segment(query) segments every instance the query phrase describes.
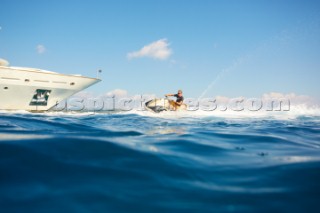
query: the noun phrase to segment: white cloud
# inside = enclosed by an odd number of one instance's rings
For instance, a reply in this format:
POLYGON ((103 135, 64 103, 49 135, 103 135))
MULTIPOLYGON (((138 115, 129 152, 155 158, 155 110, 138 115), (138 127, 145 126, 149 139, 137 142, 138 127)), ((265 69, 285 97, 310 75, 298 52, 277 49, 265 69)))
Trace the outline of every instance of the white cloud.
POLYGON ((45 46, 40 44, 36 46, 37 53, 39 54, 43 54, 46 50, 45 46))
POLYGON ((120 89, 117 89, 110 91, 104 94, 106 95, 103 96, 107 96, 109 97, 113 96, 118 97, 125 97, 129 94, 128 93, 126 90, 120 89))
POLYGON ((156 98, 156 95, 154 94, 137 94, 130 97, 134 100, 142 100, 140 99, 150 100, 156 98))
POLYGON ((172 53, 172 51, 169 47, 170 45, 167 40, 168 39, 160 39, 160 40, 153 42, 152 43, 145 46, 138 51, 132 52, 127 54, 128 59, 131 59, 143 57, 148 57, 161 60, 165 60, 165 59, 169 58, 172 53))
POLYGON ((262 100, 266 100, 266 101, 275 99, 278 100, 282 99, 291 101, 290 102, 290 103, 295 105, 297 104, 301 104, 312 105, 317 104, 317 100, 309 96, 303 95, 297 95, 294 93, 284 94, 275 92, 271 92, 269 93, 263 94, 262 99, 262 100))
POLYGON ((9 62, 7 60, 3 59, 0 58, 0 66, 9 66, 9 62))

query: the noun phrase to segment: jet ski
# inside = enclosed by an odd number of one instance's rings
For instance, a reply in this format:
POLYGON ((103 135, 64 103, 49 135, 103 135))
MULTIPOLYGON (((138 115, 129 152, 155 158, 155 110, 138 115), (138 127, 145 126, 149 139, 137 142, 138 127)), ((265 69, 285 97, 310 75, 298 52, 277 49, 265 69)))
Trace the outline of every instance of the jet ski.
POLYGON ((146 109, 150 111, 155 113, 159 113, 163 111, 174 111, 185 110, 187 109, 187 105, 185 104, 183 104, 175 109, 175 105, 173 100, 171 100, 164 98, 160 98, 162 99, 154 99, 147 102, 145 104, 146 109))

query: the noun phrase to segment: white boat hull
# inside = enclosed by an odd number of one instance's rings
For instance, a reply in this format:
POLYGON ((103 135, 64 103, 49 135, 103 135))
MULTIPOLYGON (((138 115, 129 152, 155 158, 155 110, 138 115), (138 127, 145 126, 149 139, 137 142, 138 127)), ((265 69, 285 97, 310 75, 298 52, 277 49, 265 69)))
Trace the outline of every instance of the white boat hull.
POLYGON ((40 70, 34 70, 23 68, 0 67, 0 110, 17 110, 40 111, 44 111, 48 110, 63 100, 84 89, 100 81, 100 79, 71 75, 66 75, 50 72, 44 72, 40 70))

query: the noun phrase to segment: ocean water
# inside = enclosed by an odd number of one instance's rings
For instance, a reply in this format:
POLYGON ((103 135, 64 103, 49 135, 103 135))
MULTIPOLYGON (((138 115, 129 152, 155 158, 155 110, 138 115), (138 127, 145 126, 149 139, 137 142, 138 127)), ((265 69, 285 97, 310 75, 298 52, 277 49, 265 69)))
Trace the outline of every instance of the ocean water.
POLYGON ((191 113, 181 114, 174 112, 157 115, 147 112, 87 113, 49 113, 35 114, 24 112, 0 112, 0 212, 190 212, 320 212, 320 116, 316 115, 253 116, 216 116, 208 114, 199 115, 191 113))

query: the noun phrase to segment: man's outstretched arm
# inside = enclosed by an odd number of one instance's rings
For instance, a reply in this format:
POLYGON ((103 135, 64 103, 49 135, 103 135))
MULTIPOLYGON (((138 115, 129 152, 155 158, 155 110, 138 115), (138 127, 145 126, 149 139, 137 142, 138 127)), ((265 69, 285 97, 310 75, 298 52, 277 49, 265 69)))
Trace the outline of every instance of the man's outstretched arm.
POLYGON ((165 94, 165 97, 172 96, 176 95, 174 94, 165 94))

